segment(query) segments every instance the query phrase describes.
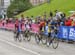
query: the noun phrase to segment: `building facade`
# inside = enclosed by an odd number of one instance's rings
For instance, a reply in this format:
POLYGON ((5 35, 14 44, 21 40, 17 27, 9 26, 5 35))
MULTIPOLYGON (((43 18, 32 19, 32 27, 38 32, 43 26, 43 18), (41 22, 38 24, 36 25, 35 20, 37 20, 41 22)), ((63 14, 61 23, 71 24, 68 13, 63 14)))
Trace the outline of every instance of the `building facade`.
POLYGON ((6 13, 7 9, 10 4, 10 0, 0 0, 0 15, 2 15, 3 19, 5 14, 6 16, 6 13))
POLYGON ((4 8, 7 9, 10 4, 10 0, 4 0, 4 8))
POLYGON ((3 9, 4 3, 3 1, 5 0, 0 0, 0 16, 3 9))

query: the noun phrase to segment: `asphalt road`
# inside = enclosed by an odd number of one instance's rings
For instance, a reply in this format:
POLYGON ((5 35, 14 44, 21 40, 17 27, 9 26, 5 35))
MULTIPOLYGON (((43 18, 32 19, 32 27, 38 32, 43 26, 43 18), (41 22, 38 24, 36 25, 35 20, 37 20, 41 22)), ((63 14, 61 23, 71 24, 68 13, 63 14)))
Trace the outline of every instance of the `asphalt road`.
POLYGON ((33 37, 32 36, 32 40, 29 42, 24 41, 22 42, 15 42, 13 38, 14 34, 13 33, 8 31, 0 30, 0 55, 75 55, 75 44, 69 44, 60 42, 59 45, 60 46, 56 49, 53 49, 52 46, 48 47, 46 47, 46 46, 41 44, 37 45, 33 37))

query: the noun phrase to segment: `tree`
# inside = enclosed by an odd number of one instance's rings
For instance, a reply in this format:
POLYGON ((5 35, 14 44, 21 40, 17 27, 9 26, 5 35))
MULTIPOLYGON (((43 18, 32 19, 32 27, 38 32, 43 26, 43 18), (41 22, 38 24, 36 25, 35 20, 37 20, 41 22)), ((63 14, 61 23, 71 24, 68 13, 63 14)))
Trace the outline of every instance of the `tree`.
POLYGON ((30 2, 28 1, 30 0, 13 0, 7 10, 7 16, 9 17, 13 17, 15 15, 27 10, 31 8, 32 6, 30 2))

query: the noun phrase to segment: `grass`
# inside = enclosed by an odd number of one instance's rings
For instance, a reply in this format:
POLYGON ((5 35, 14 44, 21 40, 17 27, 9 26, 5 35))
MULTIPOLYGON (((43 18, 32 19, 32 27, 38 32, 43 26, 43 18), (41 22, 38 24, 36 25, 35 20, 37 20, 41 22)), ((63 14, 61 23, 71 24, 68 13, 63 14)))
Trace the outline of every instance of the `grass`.
POLYGON ((54 12, 56 10, 62 11, 63 12, 67 14, 65 15, 70 15, 69 11, 74 10, 75 10, 75 5, 74 7, 75 1, 75 0, 52 0, 51 3, 46 3, 44 4, 33 8, 21 13, 21 14, 17 15, 17 17, 19 17, 23 14, 25 17, 27 16, 31 17, 29 16, 34 16, 35 17, 41 15, 43 15, 44 11, 45 13, 46 11, 48 16, 50 11, 54 12))

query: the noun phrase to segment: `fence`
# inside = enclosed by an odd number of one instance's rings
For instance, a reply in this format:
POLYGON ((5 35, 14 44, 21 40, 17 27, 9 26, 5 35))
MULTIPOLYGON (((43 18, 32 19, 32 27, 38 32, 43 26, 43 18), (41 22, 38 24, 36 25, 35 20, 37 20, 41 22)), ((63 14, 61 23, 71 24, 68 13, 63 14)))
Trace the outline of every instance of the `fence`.
POLYGON ((75 27, 71 26, 61 26, 59 27, 59 31, 58 35, 60 39, 73 40, 75 41, 75 27))
MULTIPOLYGON (((75 41, 75 27, 73 26, 60 26, 59 29, 58 36, 60 39, 73 40, 75 41)), ((3 24, 5 25, 3 27, 2 23, 0 23, 0 28, 11 30, 14 30, 14 25, 15 27, 14 23, 3 24)), ((39 32, 39 25, 35 24, 32 24, 32 25, 33 30, 32 28, 33 32, 39 32)), ((22 28, 23 32, 25 30, 25 26, 23 26, 22 28)), ((48 27, 47 26, 47 28, 48 28, 48 27)), ((47 34, 47 33, 46 32, 46 34, 47 34)))

